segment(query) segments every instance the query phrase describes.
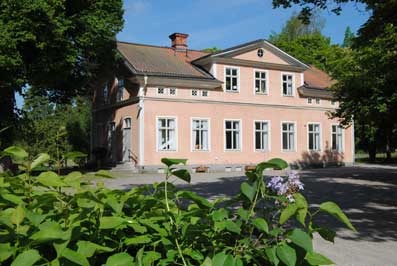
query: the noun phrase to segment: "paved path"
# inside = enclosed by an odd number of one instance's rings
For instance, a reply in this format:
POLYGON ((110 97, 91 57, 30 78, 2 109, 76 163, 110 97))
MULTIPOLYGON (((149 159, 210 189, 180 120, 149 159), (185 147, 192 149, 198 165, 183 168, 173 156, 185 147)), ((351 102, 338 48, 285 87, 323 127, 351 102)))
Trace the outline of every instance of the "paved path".
MULTIPOLYGON (((324 201, 331 200, 339 204, 357 228, 358 233, 353 233, 344 229, 343 225, 333 219, 320 217, 317 223, 326 223, 336 230, 338 235, 334 244, 326 242, 319 238, 315 239, 315 249, 334 260, 338 266, 397 266, 397 167, 354 167, 318 169, 301 171, 301 175, 306 187, 304 194, 310 203, 315 206, 324 201)), ((220 196, 230 196, 238 193, 240 184, 245 178, 239 173, 216 173, 212 174, 196 174, 192 176, 192 184, 184 185, 209 199, 220 196)), ((107 187, 127 189, 132 186, 162 181, 163 175, 159 174, 146 174, 144 175, 134 175, 128 178, 120 178, 106 181, 107 187)), ((182 183, 177 181, 178 185, 182 183)))

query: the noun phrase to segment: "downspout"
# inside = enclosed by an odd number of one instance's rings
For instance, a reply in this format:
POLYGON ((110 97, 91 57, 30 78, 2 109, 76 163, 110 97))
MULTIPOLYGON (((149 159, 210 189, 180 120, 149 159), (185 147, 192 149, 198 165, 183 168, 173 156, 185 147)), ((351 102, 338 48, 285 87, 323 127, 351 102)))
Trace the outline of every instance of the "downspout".
POLYGON ((144 136, 144 98, 146 91, 148 78, 145 74, 144 78, 144 82, 143 86, 140 87, 139 92, 139 119, 138 117, 139 125, 139 170, 142 171, 144 170, 144 141, 145 143, 144 136))

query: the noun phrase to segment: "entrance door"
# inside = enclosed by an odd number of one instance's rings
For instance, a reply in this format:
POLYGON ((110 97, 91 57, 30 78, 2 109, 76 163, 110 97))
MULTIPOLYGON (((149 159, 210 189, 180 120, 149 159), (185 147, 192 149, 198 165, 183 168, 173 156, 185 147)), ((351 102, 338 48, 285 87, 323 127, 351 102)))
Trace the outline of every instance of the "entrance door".
POLYGON ((123 132, 123 161, 126 162, 130 161, 131 143, 131 118, 126 118, 124 119, 123 132))

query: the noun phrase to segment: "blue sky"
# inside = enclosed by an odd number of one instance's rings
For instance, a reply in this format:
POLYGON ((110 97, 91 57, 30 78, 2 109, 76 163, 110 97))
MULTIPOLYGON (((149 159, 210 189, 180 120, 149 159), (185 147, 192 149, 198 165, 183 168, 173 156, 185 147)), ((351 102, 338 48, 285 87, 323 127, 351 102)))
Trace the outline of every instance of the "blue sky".
MULTIPOLYGON (((191 49, 200 49, 211 47, 227 48, 242 43, 262 38, 267 38, 271 32, 279 32, 284 24, 294 11, 300 11, 299 6, 295 6, 289 9, 272 9, 272 0, 142 0, 124 0, 125 14, 125 26, 123 31, 117 35, 119 40, 148 44, 169 46, 168 35, 174 32, 189 33, 188 45, 191 49)), ((330 37, 333 43, 342 43, 345 28, 349 25, 354 32, 367 20, 369 13, 365 11, 364 6, 351 3, 345 5, 340 17, 328 11, 323 11, 322 16, 326 19, 326 23, 323 34, 330 37)))
MULTIPOLYGON (((119 40, 140 43, 166 46, 170 45, 169 35, 174 32, 189 33, 188 45, 192 49, 200 49, 211 47, 226 48, 246 42, 262 38, 267 38, 271 32, 279 32, 284 24, 294 11, 299 11, 299 5, 289 9, 272 9, 271 0, 150 0, 124 0, 124 6, 125 12, 124 16, 125 22, 124 29, 117 36, 119 40)), ((364 6, 350 3, 345 5, 341 15, 337 16, 329 11, 323 11, 322 15, 326 20, 326 24, 322 34, 331 37, 332 43, 342 43, 345 29, 349 25, 354 32, 367 20, 369 13, 365 11, 364 6)), ((23 98, 17 95, 17 106, 21 107, 23 103, 23 98)))

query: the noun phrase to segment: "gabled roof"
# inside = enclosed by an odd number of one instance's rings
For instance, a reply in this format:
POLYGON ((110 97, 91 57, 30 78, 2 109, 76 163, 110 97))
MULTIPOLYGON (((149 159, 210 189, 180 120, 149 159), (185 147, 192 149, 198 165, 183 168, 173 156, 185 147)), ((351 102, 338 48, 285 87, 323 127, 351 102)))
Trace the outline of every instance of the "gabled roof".
POLYGON ((212 59, 221 58, 229 58, 253 50, 253 49, 264 48, 270 51, 293 66, 304 69, 308 69, 310 67, 299 60, 283 51, 272 44, 268 41, 264 39, 260 39, 253 41, 249 42, 229 48, 224 50, 201 57, 197 59, 191 63, 199 65, 212 59))
POLYGON ((199 51, 190 50, 186 50, 186 52, 177 52, 172 48, 168 47, 154 46, 122 42, 117 42, 117 49, 124 58, 127 64, 133 73, 139 75, 173 77, 188 78, 199 79, 216 80, 213 76, 201 68, 190 63, 193 60, 206 55, 207 53, 199 51))

